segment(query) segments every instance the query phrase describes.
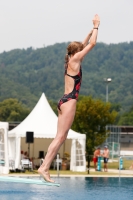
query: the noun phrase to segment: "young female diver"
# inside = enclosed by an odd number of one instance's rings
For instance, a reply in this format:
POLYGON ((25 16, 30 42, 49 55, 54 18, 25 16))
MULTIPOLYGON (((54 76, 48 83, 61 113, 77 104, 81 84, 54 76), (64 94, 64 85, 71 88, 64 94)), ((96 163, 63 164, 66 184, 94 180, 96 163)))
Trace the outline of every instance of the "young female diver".
POLYGON ((98 15, 95 15, 93 19, 93 30, 90 32, 82 43, 78 42, 73 42, 68 45, 67 49, 67 53, 65 59, 65 91, 63 96, 58 103, 58 115, 57 132, 56 136, 50 145, 48 149, 47 154, 42 164, 38 170, 38 173, 42 175, 45 180, 49 182, 55 182, 50 178, 49 169, 51 164, 53 160, 57 154, 62 144, 63 144, 67 137, 69 129, 70 129, 73 122, 76 110, 76 105, 80 88, 82 76, 82 72, 81 63, 83 59, 90 51, 96 44, 98 32, 98 28, 100 23, 100 19, 98 15))

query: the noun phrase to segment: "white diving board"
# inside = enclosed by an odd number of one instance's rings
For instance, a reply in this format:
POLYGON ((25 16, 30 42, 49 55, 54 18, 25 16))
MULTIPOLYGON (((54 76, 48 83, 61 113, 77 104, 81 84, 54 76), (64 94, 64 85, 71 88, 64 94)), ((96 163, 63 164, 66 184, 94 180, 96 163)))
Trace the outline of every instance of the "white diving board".
POLYGON ((31 184, 44 185, 51 186, 55 186, 59 187, 60 185, 61 184, 57 183, 53 182, 55 183, 47 182, 44 180, 40 180, 25 178, 20 178, 12 177, 0 176, 0 181, 3 182, 7 182, 20 183, 31 184))

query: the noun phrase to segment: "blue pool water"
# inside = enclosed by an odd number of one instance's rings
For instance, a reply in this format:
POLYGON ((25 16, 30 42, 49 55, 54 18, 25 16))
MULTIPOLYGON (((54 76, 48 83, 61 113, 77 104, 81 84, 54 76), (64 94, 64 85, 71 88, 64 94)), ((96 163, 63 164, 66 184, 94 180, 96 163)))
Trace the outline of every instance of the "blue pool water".
POLYGON ((85 178, 81 177, 75 178, 76 177, 73 177, 69 178, 56 178, 55 180, 61 184, 61 187, 49 186, 36 185, 12 183, 0 182, 0 200, 129 200, 127 199, 132 200, 133 198, 133 178, 111 178, 103 177, 105 178, 97 177, 90 177, 85 178))

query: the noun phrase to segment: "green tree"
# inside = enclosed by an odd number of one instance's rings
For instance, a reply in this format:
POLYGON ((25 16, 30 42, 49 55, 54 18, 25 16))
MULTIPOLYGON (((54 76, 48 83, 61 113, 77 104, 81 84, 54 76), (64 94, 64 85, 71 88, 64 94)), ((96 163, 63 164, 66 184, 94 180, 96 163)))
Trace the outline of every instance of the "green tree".
POLYGON ((110 112, 112 112, 114 110, 118 113, 116 118, 114 124, 117 125, 119 120, 121 116, 121 114, 122 106, 118 103, 111 103, 110 112))
MULTIPOLYGON (((64 89, 64 57, 66 52, 66 48, 69 43, 58 43, 56 44, 34 50, 32 47, 25 49, 17 49, 6 52, 0 53, 0 101, 3 101, 4 99, 13 98, 19 99, 22 103, 31 108, 35 105, 38 99, 44 91, 48 99, 56 101, 63 95, 64 89)), ((132 65, 133 61, 133 42, 125 42, 123 43, 115 44, 111 44, 97 43, 96 47, 87 55, 83 61, 82 65, 83 69, 83 79, 80 94, 87 95, 91 95, 95 98, 99 98, 105 101, 106 90, 106 86, 105 81, 103 81, 104 78, 111 77, 112 81, 109 87, 109 101, 112 103, 121 104, 121 110, 120 114, 129 111, 132 104, 133 94, 132 79, 133 81, 133 69, 132 65)), ((117 105, 115 109, 119 109, 117 105)))
POLYGON ((25 119, 30 112, 31 111, 27 108, 20 102, 16 99, 7 99, 1 102, 0 103, 0 121, 8 121, 6 122, 15 121, 21 121, 25 119))
POLYGON ((133 124, 133 106, 132 106, 129 112, 124 113, 120 118, 118 122, 118 125, 128 125, 132 126, 133 124))
POLYGON ((96 146, 98 146, 103 143, 108 136, 108 132, 106 129, 106 125, 111 124, 113 124, 117 115, 117 112, 115 111, 110 112, 110 107, 111 107, 110 103, 104 103, 104 102, 100 100, 95 100, 91 98, 93 97, 80 97, 78 104, 77 102, 77 107, 75 119, 73 124, 72 129, 78 132, 86 134, 86 153, 88 156, 88 168, 90 164, 90 155, 92 155, 96 146))
POLYGON ((114 109, 116 112, 120 112, 121 108, 121 105, 118 103, 111 103, 110 111, 112 112, 114 109))

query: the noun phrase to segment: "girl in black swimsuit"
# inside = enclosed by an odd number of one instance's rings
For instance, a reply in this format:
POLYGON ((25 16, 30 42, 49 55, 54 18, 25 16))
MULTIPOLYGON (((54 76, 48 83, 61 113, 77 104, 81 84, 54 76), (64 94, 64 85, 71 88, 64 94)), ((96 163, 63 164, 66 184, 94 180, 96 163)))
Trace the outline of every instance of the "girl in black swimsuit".
POLYGON ((63 96, 60 100, 58 104, 58 116, 57 131, 56 136, 52 142, 49 147, 43 163, 38 170, 38 174, 39 173, 43 176, 45 180, 49 182, 53 182, 50 177, 49 170, 51 164, 53 160, 57 154, 62 144, 63 144, 67 137, 69 129, 70 129, 73 122, 76 110, 76 104, 78 96, 81 83, 82 74, 81 67, 81 63, 83 59, 86 55, 95 45, 97 40, 98 28, 100 21, 99 16, 95 14, 93 21, 94 28, 93 29, 87 36, 85 39, 82 43, 78 42, 73 42, 68 45, 67 49, 65 71, 65 91, 63 96), (88 44, 89 40, 91 42, 88 44))
POLYGON ((69 76, 70 77, 74 80, 74 87, 71 93, 67 94, 64 94, 63 96, 59 101, 57 106, 60 111, 62 110, 60 108, 62 104, 70 100, 74 99, 78 100, 78 97, 81 84, 82 76, 82 70, 80 66, 80 70, 78 74, 74 76, 72 76, 68 74, 67 75, 67 70, 65 70, 65 75, 69 76))

